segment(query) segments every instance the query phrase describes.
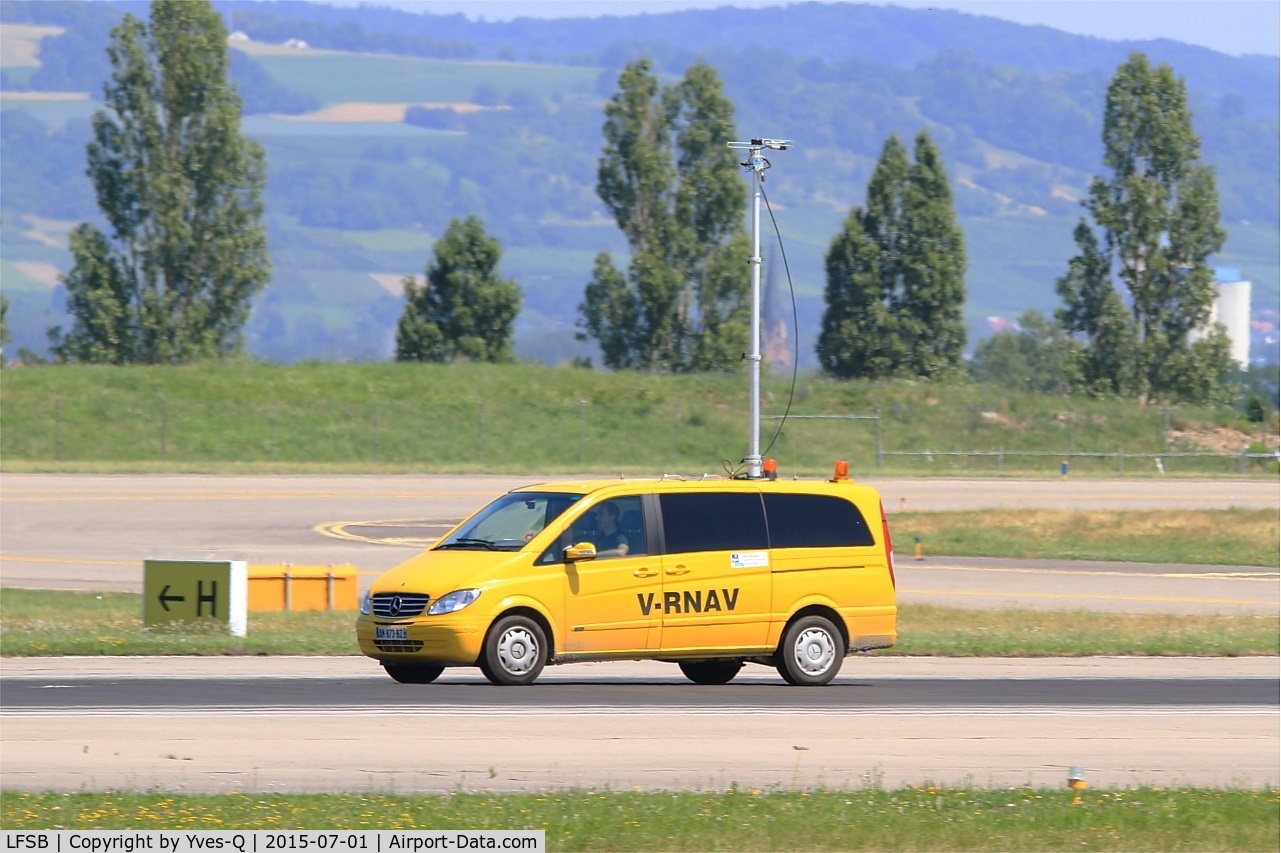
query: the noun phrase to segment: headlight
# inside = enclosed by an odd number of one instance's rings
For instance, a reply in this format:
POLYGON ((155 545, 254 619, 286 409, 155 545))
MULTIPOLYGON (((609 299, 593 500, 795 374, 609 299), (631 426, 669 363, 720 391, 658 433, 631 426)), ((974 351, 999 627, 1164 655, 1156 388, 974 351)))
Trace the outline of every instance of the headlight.
POLYGON ((464 589, 451 592, 436 600, 430 607, 428 613, 430 615, 441 615, 455 612, 464 608, 476 600, 480 594, 480 589, 464 589))
POLYGON ((361 615, 370 615, 372 611, 372 592, 367 591, 360 600, 359 611, 361 615))

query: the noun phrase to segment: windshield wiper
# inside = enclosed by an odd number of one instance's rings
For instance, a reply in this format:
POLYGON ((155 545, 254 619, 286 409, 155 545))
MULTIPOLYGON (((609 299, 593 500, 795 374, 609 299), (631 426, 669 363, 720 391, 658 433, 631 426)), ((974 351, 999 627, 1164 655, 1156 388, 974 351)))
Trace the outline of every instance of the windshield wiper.
POLYGON ((457 538, 439 546, 442 548, 483 548, 489 550, 503 550, 490 540, 479 538, 457 538))

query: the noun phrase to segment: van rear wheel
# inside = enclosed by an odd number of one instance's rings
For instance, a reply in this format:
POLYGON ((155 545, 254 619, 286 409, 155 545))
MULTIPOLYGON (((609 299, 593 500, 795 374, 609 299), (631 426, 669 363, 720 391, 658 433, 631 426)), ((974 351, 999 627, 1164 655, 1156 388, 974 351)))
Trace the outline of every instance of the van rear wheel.
POLYGON ((479 662, 482 672, 491 683, 499 685, 522 685, 532 683, 542 671, 547 659, 547 643, 544 632, 534 620, 524 616, 512 615, 498 620, 492 627, 486 639, 479 662))
POLYGON ((832 622, 823 616, 811 615, 797 620, 786 630, 776 654, 776 668, 785 681, 794 686, 820 686, 828 683, 839 673, 845 654, 845 644, 842 635, 832 622))
POLYGON ((710 660, 708 661, 689 661, 679 662, 680 669, 689 680, 699 685, 723 685, 732 680, 744 666, 743 662, 738 660, 710 660))

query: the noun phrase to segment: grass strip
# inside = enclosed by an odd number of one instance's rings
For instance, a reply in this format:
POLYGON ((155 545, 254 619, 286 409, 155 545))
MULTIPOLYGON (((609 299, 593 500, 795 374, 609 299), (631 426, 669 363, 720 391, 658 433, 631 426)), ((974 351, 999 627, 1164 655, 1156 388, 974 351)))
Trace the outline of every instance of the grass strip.
MULTIPOLYGON (((1281 618, 1270 616, 1214 616, 1100 613, 1091 611, 975 610, 906 604, 900 608, 898 645, 876 654, 1011 657, 1116 655, 1241 656, 1281 654, 1281 618)), ((251 612, 248 635, 242 638, 203 629, 180 632, 143 631, 141 595, 130 593, 82 593, 44 590, 0 589, 0 654, 16 656, 103 655, 357 655, 352 612, 251 612)))
POLYGON ((911 552, 918 536, 925 554, 1013 558, 1068 559, 1214 565, 1275 566, 1281 564, 1281 521, 1275 509, 1258 510, 1234 508, 1222 510, 1100 511, 986 510, 979 512, 898 512, 891 517, 891 527, 897 548, 911 552))
POLYGON ((1041 611, 1024 609, 972 610, 924 605, 904 605, 900 607, 898 643, 891 650, 876 653, 898 655, 1028 657, 1117 655, 1136 656, 1230 656, 1277 655, 1281 652, 1281 618, 1270 616, 1241 616, 1108 613, 1084 610, 1066 611, 1041 611))
MULTIPOLYGON (((721 374, 668 375, 636 371, 606 372, 525 364, 313 363, 272 365, 244 362, 173 366, 54 365, 5 371, 0 463, 5 470, 227 471, 245 465, 270 470, 565 472, 719 472, 720 460, 741 458, 747 377, 721 374)), ((1070 460, 1071 476, 1277 476, 1276 458, 1239 456, 1242 447, 1262 451, 1276 446, 1275 420, 1259 427, 1229 407, 1180 407, 1173 412, 1131 401, 1026 394, 1006 388, 961 383, 839 382, 808 374, 793 391, 787 379, 762 378, 762 414, 779 416, 793 399, 792 415, 858 415, 862 420, 793 417, 771 449, 782 477, 827 475, 837 459, 848 460, 856 477, 913 474, 932 476, 1059 476, 1061 461, 1070 460), (1170 456, 1213 449, 1227 452, 1220 457, 1170 456)))
POLYGON ((544 829, 548 851, 951 850, 1020 851, 1064 850, 1117 851, 1251 851, 1275 849, 1278 832, 1278 791, 1147 787, 1085 791, 1077 805, 1068 791, 1026 788, 987 790, 925 786, 889 791, 879 789, 791 791, 732 788, 726 792, 565 791, 509 794, 466 792, 418 796, 341 794, 301 795, 250 794, 200 795, 107 793, 39 794, 5 792, 0 798, 5 830, 60 829, 431 830, 544 829))

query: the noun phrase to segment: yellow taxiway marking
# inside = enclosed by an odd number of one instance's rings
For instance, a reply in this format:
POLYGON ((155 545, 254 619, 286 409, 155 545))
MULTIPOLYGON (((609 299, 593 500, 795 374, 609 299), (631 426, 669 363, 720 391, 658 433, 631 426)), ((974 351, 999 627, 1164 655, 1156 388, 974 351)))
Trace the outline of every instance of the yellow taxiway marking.
POLYGON ((899 589, 898 593, 924 595, 955 595, 1030 598, 1071 600, 1076 599, 1178 603, 1259 605, 1281 606, 1281 601, 1218 599, 1154 596, 1127 596, 1080 593, 1034 593, 999 591, 959 591, 943 590, 899 589))
POLYGON ((349 531, 347 527, 386 527, 393 528, 416 527, 434 527, 446 530, 452 528, 459 522, 455 519, 423 519, 390 519, 382 520, 326 522, 314 526, 313 531, 329 537, 345 540, 373 544, 408 546, 426 548, 437 542, 440 537, 383 537, 365 536, 349 531))

